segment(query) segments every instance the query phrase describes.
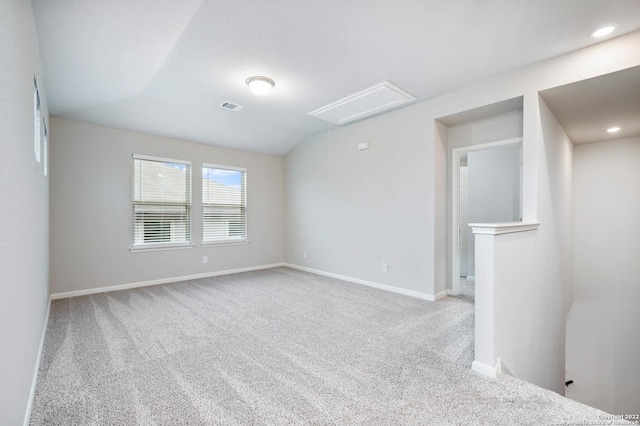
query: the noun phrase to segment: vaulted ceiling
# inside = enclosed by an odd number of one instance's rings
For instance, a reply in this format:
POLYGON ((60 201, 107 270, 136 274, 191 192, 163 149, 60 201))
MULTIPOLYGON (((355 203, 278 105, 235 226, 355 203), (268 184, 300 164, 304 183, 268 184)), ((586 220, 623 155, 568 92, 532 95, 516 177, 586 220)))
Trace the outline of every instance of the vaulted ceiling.
POLYGON ((417 98, 415 102, 429 99, 481 79, 600 42, 588 34, 598 26, 612 22, 618 26, 611 38, 640 28, 640 0, 394 0, 272 0, 268 1, 160 0, 121 0, 97 1, 63 0, 33 0, 49 108, 53 116, 231 148, 284 156, 302 139, 327 129, 329 124, 307 114, 311 111, 379 83, 389 81, 417 98), (246 78, 264 74, 277 82, 270 95, 257 98, 245 85, 246 78), (219 107, 225 100, 245 106, 236 113, 219 107))

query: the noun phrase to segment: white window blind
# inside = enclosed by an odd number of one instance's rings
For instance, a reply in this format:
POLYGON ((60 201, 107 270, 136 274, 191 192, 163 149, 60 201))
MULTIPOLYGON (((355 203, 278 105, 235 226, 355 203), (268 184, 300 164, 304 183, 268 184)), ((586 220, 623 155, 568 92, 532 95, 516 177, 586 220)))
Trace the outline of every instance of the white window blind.
POLYGON ((207 243, 243 241, 247 239, 246 202, 246 169, 241 169, 223 166, 205 164, 202 169, 203 227, 203 242, 207 243))
POLYGON ((190 225, 191 195, 191 162, 134 155, 133 160, 133 248, 144 248, 189 245, 191 232, 190 225))

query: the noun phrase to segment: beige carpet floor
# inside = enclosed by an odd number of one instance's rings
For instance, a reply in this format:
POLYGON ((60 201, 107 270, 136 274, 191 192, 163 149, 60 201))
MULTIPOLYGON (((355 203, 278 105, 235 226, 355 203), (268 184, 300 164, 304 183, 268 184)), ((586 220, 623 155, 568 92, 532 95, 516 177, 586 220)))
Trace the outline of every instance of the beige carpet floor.
POLYGON ((565 424, 569 421, 597 421, 604 413, 534 386, 508 377, 492 380, 475 374, 469 369, 473 356, 473 302, 462 298, 448 298, 434 303, 285 268, 265 270, 53 301, 31 419, 32 425, 161 425, 355 425, 565 424))

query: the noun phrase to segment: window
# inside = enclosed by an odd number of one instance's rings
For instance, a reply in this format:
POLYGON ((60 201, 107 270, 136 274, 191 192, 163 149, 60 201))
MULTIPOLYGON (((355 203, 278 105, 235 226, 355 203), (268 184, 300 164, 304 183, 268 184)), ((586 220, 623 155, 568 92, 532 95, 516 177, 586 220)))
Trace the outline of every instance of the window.
POLYGON ((191 163, 184 161, 133 155, 133 249, 157 248, 183 246, 190 246, 191 180, 191 163))
POLYGON ((218 243, 246 241, 247 237, 246 214, 246 169, 204 164, 202 170, 202 189, 203 243, 218 243))
POLYGON ((47 176, 48 174, 48 129, 46 123, 46 122, 43 118, 43 137, 44 135, 43 144, 43 161, 44 175, 47 176))
POLYGON ((37 81, 34 76, 34 134, 35 132, 34 143, 35 158, 38 163, 42 162, 41 161, 41 110, 41 104, 37 81))
POLYGON ((156 222, 150 221, 145 221, 144 225, 144 229, 143 238, 145 243, 166 242, 171 242, 171 225, 170 221, 160 221, 156 222))

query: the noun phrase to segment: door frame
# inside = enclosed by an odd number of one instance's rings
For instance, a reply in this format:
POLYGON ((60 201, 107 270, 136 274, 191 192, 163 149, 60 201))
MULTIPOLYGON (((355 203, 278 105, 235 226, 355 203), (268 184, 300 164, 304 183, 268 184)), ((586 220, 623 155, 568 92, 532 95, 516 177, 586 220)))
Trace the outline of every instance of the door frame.
POLYGON ((510 145, 520 145, 520 211, 522 216, 522 137, 517 137, 480 144, 461 147, 452 149, 451 176, 451 198, 452 202, 451 209, 451 266, 450 270, 451 276, 451 287, 448 291, 450 295, 460 295, 460 285, 459 245, 459 177, 460 159, 461 155, 471 152, 483 150, 510 145))

